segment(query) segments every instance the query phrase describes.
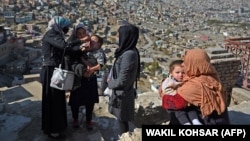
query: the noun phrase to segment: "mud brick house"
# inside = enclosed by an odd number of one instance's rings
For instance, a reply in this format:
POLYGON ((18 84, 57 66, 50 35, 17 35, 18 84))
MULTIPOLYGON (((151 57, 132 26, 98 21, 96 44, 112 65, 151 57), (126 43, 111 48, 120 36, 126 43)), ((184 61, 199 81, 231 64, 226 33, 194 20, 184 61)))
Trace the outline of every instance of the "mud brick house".
POLYGON ((231 97, 232 89, 235 85, 238 75, 238 70, 240 69, 240 65, 241 63, 240 58, 235 57, 233 54, 233 53, 227 51, 227 49, 223 48, 215 47, 212 48, 207 48, 206 50, 209 56, 210 56, 211 62, 214 66, 218 72, 220 76, 220 79, 222 83, 223 87, 223 91, 225 91, 227 95, 227 105, 229 105, 231 100, 231 97))

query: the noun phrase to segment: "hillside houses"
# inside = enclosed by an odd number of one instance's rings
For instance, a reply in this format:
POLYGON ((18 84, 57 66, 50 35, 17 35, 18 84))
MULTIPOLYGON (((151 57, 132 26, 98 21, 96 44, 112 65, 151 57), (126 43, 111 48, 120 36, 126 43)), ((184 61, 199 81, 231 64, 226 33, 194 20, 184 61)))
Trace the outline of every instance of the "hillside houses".
POLYGON ((113 57, 112 53, 115 49, 115 36, 119 26, 129 22, 138 26, 141 30, 138 44, 138 48, 142 57, 142 62, 150 64, 154 62, 158 62, 160 72, 164 72, 168 64, 171 60, 180 58, 185 50, 197 47, 201 48, 214 47, 222 47, 225 39, 231 37, 246 37, 250 35, 249 26, 249 4, 243 1, 241 5, 234 1, 225 0, 221 2, 205 1, 199 0, 195 2, 191 0, 184 1, 180 0, 170 1, 172 0, 158 1, 132 0, 128 2, 124 0, 103 0, 105 1, 96 0, 92 1, 88 0, 71 0, 73 1, 59 0, 50 1, 44 0, 29 0, 27 3, 23 0, 19 0, 15 3, 11 0, 4 0, 0 7, 0 12, 2 16, 0 20, 3 24, 0 36, 1 41, 0 48, 4 48, 0 52, 0 63, 4 64, 9 61, 13 61, 17 58, 26 60, 28 65, 24 68, 34 73, 39 71, 39 58, 41 46, 41 38, 47 27, 47 23, 52 16, 59 15, 69 17, 73 23, 78 22, 83 22, 89 29, 92 34, 97 34, 103 37, 105 42, 103 47, 107 49, 107 55, 111 64, 113 57), (12 47, 6 47, 5 42, 13 42, 12 47), (19 50, 24 53, 16 55, 19 50), (20 56, 25 55, 25 57, 20 56))

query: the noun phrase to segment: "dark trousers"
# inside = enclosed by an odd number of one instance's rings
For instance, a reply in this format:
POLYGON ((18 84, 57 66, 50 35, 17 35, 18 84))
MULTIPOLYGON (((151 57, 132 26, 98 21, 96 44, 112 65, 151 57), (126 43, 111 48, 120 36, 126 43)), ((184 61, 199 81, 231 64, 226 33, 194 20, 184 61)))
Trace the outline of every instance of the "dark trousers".
MULTIPOLYGON (((93 104, 89 104, 85 105, 86 111, 86 122, 90 122, 92 119, 92 115, 94 107, 94 102, 93 104)), ((81 106, 71 106, 72 116, 74 120, 78 120, 79 114, 79 107, 81 106)))
POLYGON ((123 135, 121 134, 125 133, 129 131, 129 122, 127 121, 120 121, 119 119, 118 123, 119 125, 120 131, 119 135, 123 135))
POLYGON ((183 111, 185 110, 178 110, 180 111, 175 111, 175 115, 181 124, 184 125, 186 123, 191 123, 192 125, 192 120, 197 119, 199 120, 199 116, 197 112, 194 110, 189 110, 183 111))

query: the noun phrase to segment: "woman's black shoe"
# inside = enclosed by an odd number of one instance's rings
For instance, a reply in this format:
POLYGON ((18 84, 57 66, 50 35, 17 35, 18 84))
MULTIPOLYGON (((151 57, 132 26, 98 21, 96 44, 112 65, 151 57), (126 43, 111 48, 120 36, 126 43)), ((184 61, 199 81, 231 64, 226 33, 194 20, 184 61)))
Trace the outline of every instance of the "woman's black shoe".
POLYGON ((52 133, 48 135, 49 138, 56 139, 65 139, 67 137, 63 134, 56 133, 54 134, 52 133))
POLYGON ((80 126, 80 124, 78 120, 74 120, 73 123, 73 127, 75 128, 79 128, 80 126))
POLYGON ((90 121, 88 122, 87 123, 87 130, 91 131, 92 129, 93 131, 94 123, 90 121))

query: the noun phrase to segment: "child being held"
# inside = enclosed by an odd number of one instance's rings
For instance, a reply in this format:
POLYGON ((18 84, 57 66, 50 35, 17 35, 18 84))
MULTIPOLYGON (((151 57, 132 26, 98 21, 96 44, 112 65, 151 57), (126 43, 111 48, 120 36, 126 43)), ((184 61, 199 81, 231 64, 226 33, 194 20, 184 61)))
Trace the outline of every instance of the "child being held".
MULTIPOLYGON (((169 66, 169 77, 168 77, 164 80, 163 81, 161 85, 161 90, 163 94, 162 97, 165 95, 170 95, 174 96, 176 93, 177 88, 181 85, 183 80, 184 74, 184 70, 182 65, 183 61, 181 60, 174 60, 169 66)), ((199 120, 198 117, 197 112, 193 110, 190 107, 190 110, 167 110, 175 113, 175 115, 179 121, 182 125, 202 125, 199 120)), ((187 109, 189 109, 188 107, 187 109)))
POLYGON ((103 39, 99 36, 98 35, 94 35, 90 36, 87 30, 84 25, 85 24, 79 23, 74 26, 71 37, 70 36, 69 40, 75 49, 75 50, 79 50, 79 46, 80 47, 80 51, 71 54, 70 60, 69 65, 70 63, 71 68, 75 73, 76 77, 75 78, 74 89, 80 87, 81 76, 82 77, 90 77, 94 75, 96 71, 98 71, 106 62, 106 57, 101 47, 103 43, 103 39), (83 41, 84 42, 79 42, 79 40, 83 41))

